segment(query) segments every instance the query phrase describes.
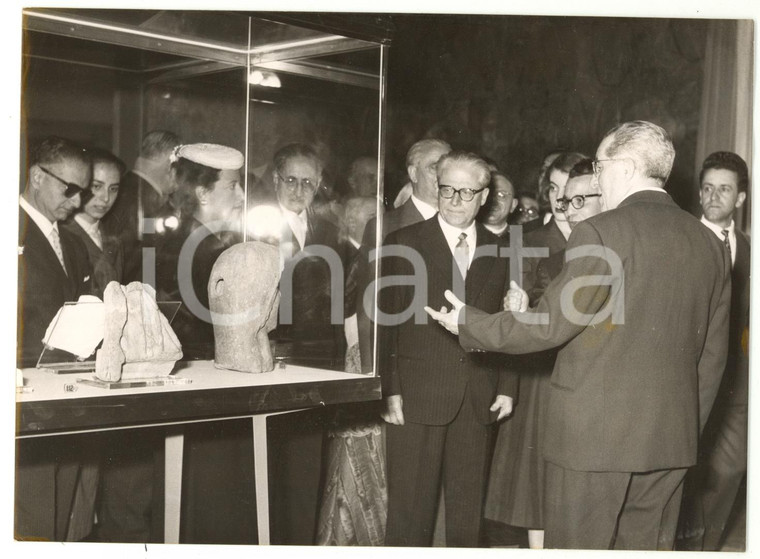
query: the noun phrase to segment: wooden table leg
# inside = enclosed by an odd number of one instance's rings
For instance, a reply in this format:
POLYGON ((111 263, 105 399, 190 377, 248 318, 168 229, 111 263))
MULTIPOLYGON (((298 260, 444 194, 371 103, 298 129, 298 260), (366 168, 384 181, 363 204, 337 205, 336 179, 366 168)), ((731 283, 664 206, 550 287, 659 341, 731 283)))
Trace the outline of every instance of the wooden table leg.
POLYGON ((165 512, 164 543, 179 543, 182 476, 184 431, 168 431, 165 438, 165 512))

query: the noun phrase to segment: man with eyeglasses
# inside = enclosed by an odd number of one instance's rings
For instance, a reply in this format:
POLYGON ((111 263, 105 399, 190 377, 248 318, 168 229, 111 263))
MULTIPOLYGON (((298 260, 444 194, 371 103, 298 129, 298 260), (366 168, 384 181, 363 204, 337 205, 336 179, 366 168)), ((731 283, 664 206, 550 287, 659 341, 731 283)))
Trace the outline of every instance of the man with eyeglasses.
POLYGON ((598 214, 602 212, 601 192, 598 185, 594 180, 592 160, 584 159, 574 165, 569 174, 569 178, 565 188, 564 197, 558 199, 557 204, 561 211, 564 211, 571 229, 575 228, 578 224, 588 218, 598 214))
POLYGON ((490 423, 511 413, 517 377, 501 373, 499 362, 484 354, 465 353, 454 338, 426 318, 423 306, 441 307, 444 289, 458 289, 471 304, 488 312, 499 310, 507 279, 507 260, 497 257, 499 239, 474 220, 487 198, 490 171, 485 161, 468 152, 450 152, 437 161, 438 215, 388 234, 382 251, 400 250, 401 255, 383 255, 381 262, 383 281, 420 274, 418 286, 403 283, 380 288, 378 310, 377 322, 379 327, 378 364, 386 405, 383 415, 386 425, 388 491, 388 513, 385 544, 392 546, 431 546, 440 487, 444 486, 446 546, 479 546, 490 423), (418 269, 420 261, 425 263, 424 272, 418 269))
POLYGON ((721 241, 695 218, 677 206, 663 188, 676 155, 668 133, 659 126, 642 120, 620 124, 607 134, 597 150, 594 169, 605 211, 578 224, 569 237, 565 264, 558 277, 550 283, 537 306, 524 313, 503 312, 489 315, 447 295, 454 308, 449 312, 427 311, 448 330, 458 334, 463 348, 520 353, 562 346, 552 373, 544 445, 546 466, 545 505, 546 547, 596 549, 673 549, 685 473, 696 461, 699 436, 712 407, 726 360, 730 298, 730 260, 721 241))
POLYGON ((728 358, 718 394, 701 442, 698 465, 688 476, 680 522, 685 549, 694 550, 718 551, 725 528, 738 494, 741 483, 747 471, 749 346, 748 339, 750 288, 750 242, 748 236, 738 229, 733 216, 745 203, 749 182, 748 168, 744 160, 735 153, 721 151, 710 154, 701 165, 699 195, 703 213, 701 221, 723 244, 732 262, 731 307, 728 358))
MULTIPOLYGON (((89 294, 91 287, 91 269, 85 246, 79 238, 58 225, 84 202, 91 177, 91 160, 84 149, 68 139, 51 136, 43 139, 31 149, 24 191, 20 196, 18 261, 17 352, 17 367, 34 367, 43 349, 42 339, 49 324, 64 302, 77 300, 80 295, 89 294)), ((20 539, 39 539, 62 542, 66 539, 79 463, 65 444, 47 439, 43 443, 37 440, 18 443, 15 497, 15 538, 20 539)))

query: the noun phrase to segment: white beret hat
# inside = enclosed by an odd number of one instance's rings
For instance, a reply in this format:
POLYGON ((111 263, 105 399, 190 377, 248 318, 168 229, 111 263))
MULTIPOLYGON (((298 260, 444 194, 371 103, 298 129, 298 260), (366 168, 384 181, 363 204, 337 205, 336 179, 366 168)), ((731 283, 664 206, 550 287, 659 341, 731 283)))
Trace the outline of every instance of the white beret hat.
POLYGON ((236 170, 242 167, 244 163, 244 155, 239 151, 230 147, 217 144, 205 143, 198 143, 194 144, 180 145, 174 149, 171 158, 172 162, 177 161, 181 157, 202 165, 221 170, 236 170))

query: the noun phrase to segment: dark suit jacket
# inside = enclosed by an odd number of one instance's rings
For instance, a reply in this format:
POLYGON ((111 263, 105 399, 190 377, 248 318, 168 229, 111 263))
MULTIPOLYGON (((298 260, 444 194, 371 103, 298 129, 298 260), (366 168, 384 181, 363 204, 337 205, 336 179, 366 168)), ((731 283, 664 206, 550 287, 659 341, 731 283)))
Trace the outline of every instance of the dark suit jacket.
POLYGON ((102 299, 105 288, 112 280, 123 284, 123 252, 120 240, 116 237, 108 235, 101 231, 103 249, 99 248, 84 229, 73 218, 66 221, 62 226, 67 230, 79 238, 85 246, 93 272, 92 293, 102 299))
MULTIPOLYGON (((382 225, 383 237, 401 228, 423 221, 423 217, 410 198, 403 204, 397 208, 386 213, 382 217, 382 225)), ((371 249, 376 247, 376 236, 377 218, 372 218, 366 225, 362 241, 362 245, 371 249)))
POLYGON ((190 216, 184 216, 181 220, 178 228, 161 237, 157 247, 156 264, 156 283, 158 300, 183 301, 181 306, 171 325, 182 345, 183 354, 186 359, 212 359, 214 355, 214 336, 209 309, 208 284, 214 264, 223 251, 240 239, 231 235, 223 242, 199 221, 190 216), (203 308, 202 312, 196 313, 192 311, 180 290, 178 270, 180 253, 185 242, 196 231, 203 236, 192 256, 190 281, 198 302, 203 308))
POLYGON ((730 328, 729 335, 728 357, 723 380, 719 394, 720 405, 748 405, 749 348, 748 343, 748 334, 750 303, 750 240, 743 232, 736 230, 737 246, 736 257, 731 274, 732 282, 730 328))
POLYGON ((17 319, 18 336, 17 357, 17 366, 28 367, 36 365, 43 348, 42 339, 49 324, 60 307, 67 301, 76 301, 80 295, 89 294, 91 289, 91 268, 84 245, 79 239, 64 228, 59 226, 59 235, 67 273, 62 268, 54 250, 42 232, 24 210, 19 211, 19 253, 17 319))
MULTIPOLYGON (((323 247, 333 250, 338 258, 336 276, 336 281, 343 282, 345 268, 345 249, 339 241, 337 228, 327 220, 309 212, 304 247, 300 247, 293 235, 293 255, 286 260, 280 282, 281 298, 278 326, 269 337, 284 343, 292 343, 291 348, 285 350, 288 356, 293 357, 300 363, 329 368, 342 367, 345 354, 345 343, 342 322, 345 304, 343 298, 333 301, 330 265, 320 254, 314 251, 323 247), (285 322, 284 305, 291 305, 292 315, 290 324, 285 322), (331 318, 333 303, 335 301, 338 322, 333 324, 331 318), (286 282, 290 274, 293 288, 288 289, 286 282)), ((286 224, 285 235, 291 235, 289 228, 286 224)))
POLYGON ((146 181, 138 175, 131 171, 123 177, 116 202, 110 211, 101 221, 103 233, 119 238, 123 248, 124 258, 123 280, 125 284, 134 281, 142 281, 142 248, 146 246, 153 247, 160 241, 152 236, 147 234, 140 239, 139 209, 142 208, 142 218, 163 218, 173 215, 178 216, 178 212, 146 181))
POLYGON ((681 211, 665 192, 643 191, 626 198, 618 208, 593 217, 577 225, 568 241, 567 256, 571 259, 547 289, 534 312, 549 314, 547 325, 527 325, 506 312, 490 315, 469 306, 464 309, 466 322, 460 329, 460 343, 465 347, 513 353, 530 352, 566 344, 560 351, 551 377, 544 458, 562 467, 583 471, 647 471, 691 466, 696 462, 698 437, 712 406, 725 363, 730 302, 730 267, 725 250, 715 235, 692 216, 681 211), (610 274, 610 266, 617 261, 622 269, 612 287, 605 285, 578 289, 577 277, 610 274), (589 317, 572 317, 559 299, 564 289, 574 295, 574 307, 589 317), (603 248, 605 257, 577 257, 573 252, 586 244, 603 248), (614 323, 605 311, 610 303, 623 311, 614 323))
MULTIPOLYGON (((401 393, 402 398, 405 421, 430 425, 445 425, 454 419, 462 403, 466 390, 469 386, 470 402, 479 422, 486 424, 496 418, 489 410, 496 393, 514 396, 517 380, 514 374, 500 372, 499 361, 485 354, 466 353, 459 345, 456 338, 441 328, 421 310, 426 304, 436 309, 448 304, 443 295, 444 291, 452 288, 453 266, 452 255, 436 216, 430 219, 399 230, 387 236, 383 247, 399 245, 417 250, 426 265, 426 274, 421 278, 428 292, 415 293, 414 286, 404 285, 382 288, 379 293, 379 307, 384 313, 398 314, 411 307, 422 321, 416 324, 413 316, 396 325, 385 325, 380 321, 379 369, 384 397, 401 393)), ((467 302, 489 313, 500 309, 508 278, 507 259, 490 256, 482 256, 474 259, 467 274, 465 286, 467 302)), ((384 278, 414 274, 409 259, 385 256, 382 261, 382 274, 384 278)), ((478 223, 477 228, 477 246, 498 245, 498 239, 478 223)))

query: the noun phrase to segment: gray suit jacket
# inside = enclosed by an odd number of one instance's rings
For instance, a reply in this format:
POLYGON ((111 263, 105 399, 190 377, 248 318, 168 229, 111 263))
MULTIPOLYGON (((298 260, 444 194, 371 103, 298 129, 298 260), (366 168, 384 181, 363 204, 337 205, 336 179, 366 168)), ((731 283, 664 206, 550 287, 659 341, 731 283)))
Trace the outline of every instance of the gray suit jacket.
POLYGON ((533 313, 547 313, 548 324, 529 326, 507 311, 491 315, 469 306, 465 308, 465 324, 460 327, 460 343, 465 347, 513 353, 531 352, 562 345, 551 379, 545 445, 545 458, 558 465, 573 470, 636 472, 692 466, 696 462, 698 437, 713 404, 725 364, 730 303, 730 265, 725 250, 715 235, 689 214, 679 209, 666 193, 647 191, 630 195, 615 209, 593 217, 576 226, 567 244, 567 261, 561 273, 548 287, 533 313), (604 258, 578 255, 588 244, 598 248, 604 258), (610 286, 592 276, 609 276, 614 265, 621 266, 610 286), (621 311, 615 321, 607 312, 611 307, 621 311), (573 307, 583 315, 573 317, 568 307, 573 307), (583 279, 590 279, 591 286, 579 287, 583 279), (563 305, 562 294, 570 295, 563 305))

